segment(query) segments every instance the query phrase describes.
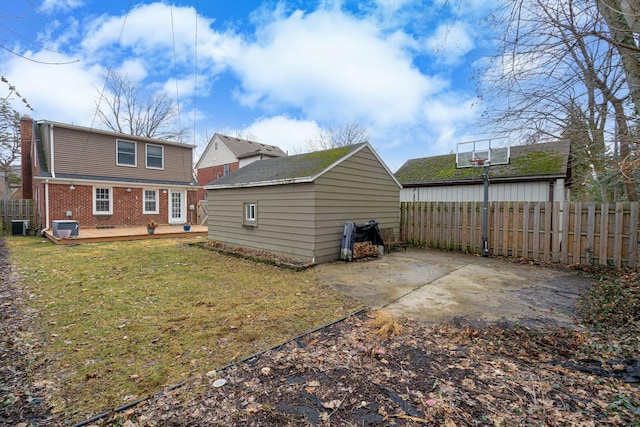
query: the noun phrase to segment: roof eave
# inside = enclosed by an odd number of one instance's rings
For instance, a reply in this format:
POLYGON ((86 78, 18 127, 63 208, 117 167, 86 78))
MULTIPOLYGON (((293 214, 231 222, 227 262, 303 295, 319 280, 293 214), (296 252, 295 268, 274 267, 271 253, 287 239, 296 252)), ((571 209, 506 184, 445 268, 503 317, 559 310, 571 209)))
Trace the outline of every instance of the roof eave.
POLYGON ((256 182, 242 183, 215 185, 205 185, 203 188, 206 190, 215 190, 237 188, 245 188, 260 187, 278 185, 308 183, 315 181, 316 177, 303 177, 299 178, 289 178, 285 179, 264 181, 256 182))
MULTIPOLYGON (((439 186, 483 183, 483 178, 474 178, 467 179, 459 179, 435 181, 422 181, 406 182, 402 183, 403 188, 430 186, 439 186)), ((498 182, 501 183, 520 182, 525 181, 529 182, 536 181, 547 181, 559 179, 566 179, 566 175, 562 174, 551 174, 547 175, 539 175, 515 177, 493 177, 489 176, 490 183, 494 183, 498 182)))

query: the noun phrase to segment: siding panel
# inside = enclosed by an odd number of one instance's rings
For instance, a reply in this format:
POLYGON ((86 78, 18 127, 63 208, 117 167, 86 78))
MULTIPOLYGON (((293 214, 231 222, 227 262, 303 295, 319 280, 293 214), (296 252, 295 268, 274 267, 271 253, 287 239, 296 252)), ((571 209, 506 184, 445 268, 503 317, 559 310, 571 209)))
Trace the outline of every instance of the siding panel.
POLYGON ((313 184, 279 185, 267 187, 209 190, 208 194, 209 212, 209 239, 220 241, 231 246, 240 246, 269 251, 279 255, 312 261, 314 256, 313 249, 314 232, 313 227, 313 184), (244 202, 257 202, 257 227, 247 227, 242 224, 244 202))
POLYGON ((116 166, 116 140, 120 136, 114 134, 113 136, 96 133, 90 133, 79 130, 59 127, 54 127, 54 167, 57 174, 61 173, 94 176, 185 182, 192 182, 192 147, 182 147, 171 145, 165 145, 160 141, 151 143, 164 146, 164 170, 146 169, 146 145, 148 141, 139 141, 134 137, 122 136, 122 140, 136 142, 137 150, 136 155, 137 167, 116 166))
POLYGON ((339 259, 339 251, 344 223, 348 221, 362 224, 375 219, 381 228, 393 228, 396 235, 398 235, 400 222, 399 207, 399 188, 393 179, 385 170, 371 151, 366 147, 316 180, 316 250, 318 263, 339 259))

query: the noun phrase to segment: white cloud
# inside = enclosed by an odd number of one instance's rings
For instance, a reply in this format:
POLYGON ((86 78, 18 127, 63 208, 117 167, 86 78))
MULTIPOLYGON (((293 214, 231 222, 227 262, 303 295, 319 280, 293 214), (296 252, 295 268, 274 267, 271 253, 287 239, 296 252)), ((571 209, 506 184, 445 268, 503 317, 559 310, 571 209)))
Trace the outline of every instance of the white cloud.
POLYGON ((68 11, 80 7, 85 3, 81 0, 44 0, 42 4, 39 9, 46 12, 51 12, 57 10, 61 10, 68 11))
MULTIPOLYGON (((102 83, 97 76, 103 75, 104 71, 101 67, 92 67, 85 69, 82 63, 78 62, 65 65, 48 65, 35 63, 18 57, 13 57, 3 62, 3 67, 13 84, 20 89, 21 93, 36 111, 28 113, 37 118, 77 124, 86 126, 91 124, 95 110, 95 102, 98 97, 96 87, 102 87, 102 83)), ((33 54, 28 52, 24 55, 31 59, 47 63, 73 61, 75 58, 45 51, 33 54)), ((13 105, 20 113, 27 113, 22 105, 13 105)))
POLYGON ((338 11, 321 11, 305 14, 299 11, 259 29, 256 33, 256 42, 248 43, 240 55, 229 65, 240 78, 243 85, 238 93, 238 100, 247 106, 260 107, 269 111, 289 107, 298 108, 307 115, 325 121, 374 121, 384 123, 409 123, 415 120, 425 97, 439 91, 443 85, 441 81, 423 75, 412 65, 411 58, 406 52, 384 39, 373 22, 357 20, 338 11))
POLYGON ((145 79, 148 75, 147 65, 143 59, 137 58, 136 59, 126 60, 118 67, 117 72, 126 76, 133 81, 141 81, 145 79))
POLYGON ((473 30, 466 23, 458 21, 452 24, 444 24, 439 26, 431 37, 426 41, 426 45, 432 50, 434 55, 442 62, 449 65, 457 63, 461 61, 462 57, 472 50, 476 46, 471 36, 473 36, 473 30))
POLYGON ((273 117, 263 118, 257 120, 242 131, 244 132, 253 135, 258 142, 277 146, 290 154, 294 154, 308 151, 306 141, 319 134, 320 128, 315 121, 307 120, 297 120, 284 116, 281 115, 273 117))

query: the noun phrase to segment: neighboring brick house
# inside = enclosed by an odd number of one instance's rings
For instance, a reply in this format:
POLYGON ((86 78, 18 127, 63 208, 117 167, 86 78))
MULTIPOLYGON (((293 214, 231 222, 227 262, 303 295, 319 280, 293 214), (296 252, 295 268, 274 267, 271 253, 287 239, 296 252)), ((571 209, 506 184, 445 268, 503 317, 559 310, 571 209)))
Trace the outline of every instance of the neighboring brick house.
MULTIPOLYGON (((234 137, 231 137, 216 133, 209 142, 202 155, 196 165, 197 180, 199 185, 205 185, 234 171, 255 161, 270 158, 288 156, 285 152, 276 146, 269 145, 234 137)), ((198 200, 205 200, 205 195, 204 190, 198 190, 198 200)))
POLYGON ((81 227, 107 227, 142 226, 153 220, 161 224, 183 224, 196 220, 194 208, 198 186, 193 173, 193 145, 183 144, 48 121, 36 121, 26 115, 21 121, 23 197, 35 199, 38 210, 38 223, 34 226, 41 230, 50 229, 54 220, 77 220, 81 227))

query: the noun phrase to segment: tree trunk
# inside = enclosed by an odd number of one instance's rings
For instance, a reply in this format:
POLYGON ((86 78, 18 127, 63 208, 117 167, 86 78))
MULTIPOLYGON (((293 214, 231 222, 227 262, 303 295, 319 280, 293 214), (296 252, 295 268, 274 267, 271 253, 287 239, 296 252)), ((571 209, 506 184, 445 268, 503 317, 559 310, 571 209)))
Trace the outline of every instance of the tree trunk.
POLYGON ((640 61, 638 58, 638 47, 634 38, 634 33, 632 28, 640 26, 637 19, 640 14, 640 3, 636 0, 598 0, 598 6, 600 13, 606 22, 612 37, 614 44, 620 55, 623 68, 624 68, 629 92, 637 112, 640 112, 640 61), (625 9, 632 13, 623 13, 625 9))

